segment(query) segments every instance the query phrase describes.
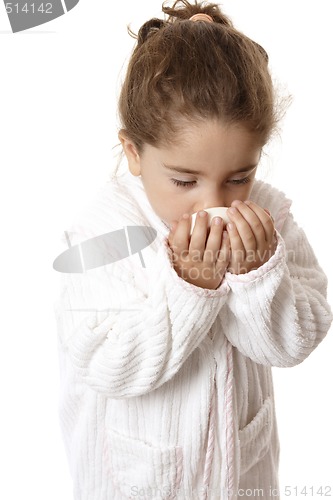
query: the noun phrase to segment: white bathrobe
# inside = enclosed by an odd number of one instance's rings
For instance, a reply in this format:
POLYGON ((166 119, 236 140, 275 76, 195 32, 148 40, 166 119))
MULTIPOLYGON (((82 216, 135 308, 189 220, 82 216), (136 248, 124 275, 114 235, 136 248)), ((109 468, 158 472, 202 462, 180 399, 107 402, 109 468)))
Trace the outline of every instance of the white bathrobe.
POLYGON ((262 181, 256 181, 250 198, 272 213, 277 230, 278 246, 270 260, 258 269, 242 275, 227 273, 218 289, 214 290, 200 288, 181 279, 172 267, 170 250, 167 243, 168 228, 154 212, 146 196, 140 177, 134 177, 128 171, 106 183, 63 236, 64 249, 93 237, 131 226, 149 226, 157 230, 156 239, 142 251, 103 266, 80 273, 59 274, 61 292, 55 303, 61 374, 60 421, 73 480, 75 500, 161 499, 222 500, 249 498, 277 499, 279 447, 275 414, 271 367, 291 367, 303 361, 323 339, 331 325, 332 315, 326 300, 326 277, 318 263, 303 231, 297 225, 289 211, 291 203, 284 194, 262 181))

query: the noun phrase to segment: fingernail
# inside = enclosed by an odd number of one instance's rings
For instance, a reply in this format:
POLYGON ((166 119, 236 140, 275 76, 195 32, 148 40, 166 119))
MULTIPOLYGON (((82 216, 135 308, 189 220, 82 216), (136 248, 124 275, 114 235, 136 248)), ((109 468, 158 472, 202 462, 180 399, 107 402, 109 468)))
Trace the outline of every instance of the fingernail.
POLYGON ((229 208, 228 211, 229 212, 230 210, 230 213, 234 215, 235 214, 237 213, 237 209, 232 207, 233 208, 229 208))
POLYGON ((229 230, 233 230, 234 228, 234 224, 232 223, 228 223, 227 227, 229 230))

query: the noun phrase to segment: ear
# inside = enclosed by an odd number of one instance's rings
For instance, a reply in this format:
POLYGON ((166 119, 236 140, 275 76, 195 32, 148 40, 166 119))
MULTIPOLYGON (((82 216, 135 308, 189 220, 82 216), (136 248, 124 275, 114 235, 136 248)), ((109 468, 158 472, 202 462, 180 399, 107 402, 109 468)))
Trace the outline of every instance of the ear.
POLYGON ((139 176, 141 172, 141 162, 139 154, 134 143, 126 136, 125 132, 121 130, 118 134, 118 137, 121 142, 123 149, 127 159, 130 172, 135 176, 139 176))

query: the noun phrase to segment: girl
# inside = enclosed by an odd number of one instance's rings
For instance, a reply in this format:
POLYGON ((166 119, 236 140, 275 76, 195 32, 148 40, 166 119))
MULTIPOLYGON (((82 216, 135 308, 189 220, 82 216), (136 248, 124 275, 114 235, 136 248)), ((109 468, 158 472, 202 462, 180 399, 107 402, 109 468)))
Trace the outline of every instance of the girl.
MULTIPOLYGON (((302 230, 298 227, 289 210, 291 202, 274 187, 254 179, 262 150, 275 128, 278 117, 265 49, 235 29, 217 5, 176 1, 172 7, 162 6, 167 20, 151 19, 142 25, 120 94, 119 107, 122 124, 119 136, 127 161, 65 235, 70 245, 125 228, 130 236, 129 226, 154 229, 156 238, 136 246, 137 255, 117 247, 117 260, 81 273, 64 274, 62 293, 56 305, 62 382, 61 423, 77 500, 158 499, 235 499, 244 497, 278 498, 278 469, 279 451, 271 367, 290 367, 299 364, 316 348, 328 331, 333 317, 326 299, 326 279, 302 230), (209 228, 205 208, 227 206, 230 224, 217 217, 209 228), (190 235, 190 214, 200 212, 190 235)), ((135 243, 130 237, 127 241, 133 250, 135 243)))

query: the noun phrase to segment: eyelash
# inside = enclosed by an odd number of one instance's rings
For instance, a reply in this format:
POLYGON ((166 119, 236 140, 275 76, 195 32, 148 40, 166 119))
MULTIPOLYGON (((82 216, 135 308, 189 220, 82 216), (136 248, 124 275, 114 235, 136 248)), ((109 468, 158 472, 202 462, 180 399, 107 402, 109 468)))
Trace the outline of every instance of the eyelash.
POLYGON ((231 183, 236 185, 245 184, 251 181, 250 177, 245 177, 245 178, 237 180, 233 180, 229 181, 231 183))
MULTIPOLYGON (((195 184, 197 182, 195 181, 182 181, 175 179, 171 179, 171 181, 175 184, 180 187, 189 187, 195 184)), ((234 185, 240 185, 248 183, 251 180, 250 177, 248 177, 241 179, 237 180, 233 180, 227 181, 230 183, 234 185)))
POLYGON ((177 185, 177 186, 188 187, 195 184, 197 182, 195 181, 186 181, 188 182, 178 180, 176 179, 171 179, 173 183, 177 185))

